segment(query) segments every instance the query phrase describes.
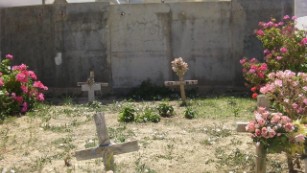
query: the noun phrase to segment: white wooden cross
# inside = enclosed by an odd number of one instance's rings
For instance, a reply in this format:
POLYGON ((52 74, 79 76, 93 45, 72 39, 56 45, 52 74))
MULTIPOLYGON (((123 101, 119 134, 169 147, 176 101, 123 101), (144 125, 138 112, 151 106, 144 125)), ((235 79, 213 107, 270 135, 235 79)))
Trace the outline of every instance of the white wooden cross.
POLYGON ((112 144, 109 139, 105 122, 105 118, 103 113, 96 113, 94 117, 99 143, 100 144, 98 147, 84 150, 78 151, 74 154, 78 161, 79 160, 85 160, 98 158, 102 157, 104 162, 105 170, 106 171, 112 170, 114 173, 115 171, 114 155, 116 155, 131 152, 136 151, 139 149, 138 142, 136 141, 129 142, 121 144, 112 144))
MULTIPOLYGON (((266 173, 266 152, 264 149, 263 145, 260 142, 260 145, 256 146, 256 173, 266 173)), ((270 106, 270 102, 266 97, 265 95, 259 95, 257 98, 257 107, 262 107, 269 108, 270 106)), ((247 126, 248 122, 237 122, 237 132, 247 132, 245 127, 247 126)), ((305 173, 307 173, 307 160, 305 157, 304 161, 305 167, 305 173)))
POLYGON ((187 85, 196 85, 198 84, 198 80, 184 80, 182 75, 182 77, 179 76, 179 81, 165 81, 164 84, 166 86, 178 86, 179 84, 180 88, 180 92, 182 103, 185 104, 186 102, 186 96, 184 86, 187 85))
POLYGON ((94 80, 94 72, 92 71, 90 72, 90 76, 87 81, 88 82, 78 82, 77 85, 80 86, 81 86, 81 91, 87 91, 88 93, 88 101, 91 102, 95 100, 95 91, 101 91, 101 86, 107 87, 110 84, 106 83, 96 83, 94 80))

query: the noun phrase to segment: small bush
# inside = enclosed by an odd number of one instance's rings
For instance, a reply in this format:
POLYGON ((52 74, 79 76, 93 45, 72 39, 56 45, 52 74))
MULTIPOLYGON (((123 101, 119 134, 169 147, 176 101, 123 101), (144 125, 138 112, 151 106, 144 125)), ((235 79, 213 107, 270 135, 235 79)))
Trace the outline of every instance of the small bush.
POLYGON ((159 100, 164 97, 168 97, 174 93, 169 89, 163 86, 159 86, 154 84, 149 80, 146 80, 142 82, 140 86, 132 90, 130 94, 129 94, 133 99, 140 100, 159 100))
POLYGON ((155 113, 153 109, 149 108, 145 108, 145 110, 141 113, 143 114, 139 114, 136 118, 135 121, 141 123, 151 122, 158 123, 160 120, 160 116, 156 113, 155 113))
POLYGON ((160 104, 159 104, 157 108, 159 112, 159 115, 163 117, 169 117, 173 116, 174 112, 174 110, 173 106, 172 106, 167 103, 162 103, 160 104))
POLYGON ((184 110, 184 114, 185 118, 190 119, 196 118, 195 117, 196 112, 191 108, 193 107, 187 107, 185 111, 184 110))
POLYGON ((135 111, 136 113, 135 109, 129 106, 127 106, 123 108, 120 112, 119 117, 119 121, 122 122, 133 122, 135 117, 135 111))

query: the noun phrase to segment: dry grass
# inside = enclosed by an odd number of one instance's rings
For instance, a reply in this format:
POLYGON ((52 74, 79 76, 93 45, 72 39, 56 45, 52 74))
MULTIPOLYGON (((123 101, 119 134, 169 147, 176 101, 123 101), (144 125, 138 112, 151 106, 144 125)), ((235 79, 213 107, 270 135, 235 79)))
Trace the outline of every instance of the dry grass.
MULTIPOLYGON (((179 107, 180 101, 170 101, 169 103, 174 106, 176 115, 171 118, 162 118, 160 123, 134 123, 124 124, 117 121, 118 111, 125 105, 132 105, 136 108, 141 109, 145 107, 156 107, 160 102, 148 102, 110 101, 101 105, 98 101, 92 105, 82 104, 71 104, 68 99, 64 105, 42 105, 36 110, 18 118, 8 118, 0 127, 0 171, 15 172, 56 172, 60 173, 67 172, 102 172, 103 168, 102 158, 84 161, 77 161, 74 156, 75 151, 97 146, 98 142, 92 117, 97 112, 105 112, 109 135, 117 143, 134 140, 139 140, 140 151, 115 156, 116 163, 118 172, 127 173, 191 173, 254 172, 254 147, 249 135, 235 132, 235 122, 239 120, 249 120, 256 105, 255 101, 246 98, 222 97, 220 98, 194 99, 189 102, 190 106, 197 111, 197 118, 190 120, 183 117, 184 107, 179 107)), ((268 155, 268 171, 279 172, 286 172, 286 164, 284 155, 268 155)))

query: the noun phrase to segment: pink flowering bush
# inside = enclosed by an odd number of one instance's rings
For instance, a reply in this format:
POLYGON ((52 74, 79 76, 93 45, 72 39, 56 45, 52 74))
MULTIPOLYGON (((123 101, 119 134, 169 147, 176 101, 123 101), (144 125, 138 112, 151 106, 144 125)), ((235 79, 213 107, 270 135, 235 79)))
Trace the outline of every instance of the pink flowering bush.
POLYGON ((249 82, 245 84, 249 87, 251 87, 251 89, 250 89, 253 94, 252 93, 252 98, 256 99, 258 95, 260 87, 264 85, 266 81, 266 75, 268 71, 268 68, 266 63, 259 63, 259 61, 257 59, 253 58, 249 60, 245 58, 244 58, 240 60, 240 62, 243 67, 243 69, 242 70, 244 78, 249 82))
POLYGON ((303 134, 296 134, 293 138, 293 134, 297 129, 290 118, 279 112, 275 113, 268 111, 264 107, 260 107, 254 112, 255 118, 253 121, 249 122, 247 126, 246 125, 246 130, 251 133, 251 136, 254 142, 258 144, 262 144, 269 152, 273 153, 278 152, 285 151, 289 153, 293 145, 294 144, 299 145, 303 147, 304 145, 305 138, 303 134))
POLYGON ((9 114, 18 113, 24 113, 31 109, 34 103, 38 101, 44 101, 44 94, 41 92, 48 89, 43 83, 38 80, 36 75, 33 71, 29 70, 27 66, 24 64, 17 66, 10 67, 11 60, 14 59, 12 55, 8 54, 5 59, 2 60, 0 64, 0 108, 1 106, 0 113, 0 119, 2 119, 9 114))
POLYGON ((298 72, 300 73, 295 73, 289 70, 274 72, 268 74, 268 83, 260 89, 261 93, 269 97, 274 103, 276 108, 286 114, 290 117, 294 119, 301 119, 306 117, 307 111, 307 73, 298 72))
POLYGON ((295 26, 295 22, 296 18, 295 16, 291 18, 287 15, 285 15, 282 21, 277 22, 275 18, 267 22, 259 22, 259 27, 255 32, 257 37, 261 42, 263 46, 264 50, 264 63, 260 63, 253 59, 248 61, 245 57, 240 62, 243 67, 243 75, 248 84, 247 86, 251 88, 257 87, 257 91, 252 93, 254 97, 259 91, 260 87, 264 85, 264 84, 267 79, 267 74, 271 72, 282 70, 290 70, 296 72, 307 72, 307 35, 306 31, 298 30, 295 26), (262 71, 255 70, 256 66, 260 67, 260 65, 268 67, 259 75, 257 74, 262 71))

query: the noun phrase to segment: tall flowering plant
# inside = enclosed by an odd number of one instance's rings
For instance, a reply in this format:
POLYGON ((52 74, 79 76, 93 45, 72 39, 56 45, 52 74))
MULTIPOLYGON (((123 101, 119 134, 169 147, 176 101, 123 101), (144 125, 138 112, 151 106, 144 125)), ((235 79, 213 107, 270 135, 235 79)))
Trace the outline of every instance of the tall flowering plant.
POLYGON ((276 108, 285 113, 289 116, 294 119, 299 119, 306 118, 307 112, 307 73, 298 72, 300 73, 295 73, 289 70, 279 71, 268 74, 268 83, 260 89, 260 93, 267 95, 273 102, 275 104, 276 108))
POLYGON ((2 115, 5 115, 19 112, 24 113, 31 109, 33 105, 36 101, 44 101, 44 94, 41 92, 48 89, 42 82, 38 80, 36 75, 33 71, 29 70, 27 66, 23 64, 16 66, 11 67, 10 64, 14 56, 7 54, 5 59, 2 60, 0 64, 0 108, 1 106, 0 113, 0 118, 5 117, 2 115))
POLYGON ((297 128, 289 117, 279 112, 275 113, 268 111, 264 107, 259 107, 254 113, 255 118, 253 121, 249 122, 247 126, 246 125, 246 130, 251 133, 251 136, 253 140, 257 145, 262 144, 269 152, 274 153, 284 151, 288 153, 293 153, 292 148, 295 148, 295 152, 303 152, 304 143, 305 139, 304 135, 300 133, 294 133, 298 130, 297 128))
POLYGON ((295 16, 291 18, 287 15, 285 15, 282 21, 277 21, 273 18, 267 22, 259 22, 259 27, 256 31, 256 35, 263 45, 264 53, 263 51, 265 63, 260 63, 254 59, 248 60, 244 57, 240 62, 243 67, 243 75, 248 85, 246 86, 250 87, 253 93, 253 98, 256 98, 260 88, 266 83, 268 73, 277 71, 282 70, 290 70, 296 72, 307 72, 307 35, 306 31, 298 30, 295 26, 295 22, 296 18, 295 16), (265 70, 260 70, 259 67, 261 66, 266 67, 265 70))
POLYGON ((268 68, 266 63, 260 63, 257 59, 253 58, 249 60, 246 58, 244 58, 240 60, 240 62, 243 67, 242 71, 243 73, 244 78, 248 81, 246 84, 249 88, 250 87, 252 88, 250 89, 253 94, 252 93, 252 98, 256 99, 258 95, 259 91, 260 88, 265 84, 266 80, 266 76, 268 72, 268 68))
POLYGON ((284 70, 288 69, 296 72, 303 71, 307 72, 306 69, 307 41, 306 31, 302 30, 298 30, 295 26, 296 17, 294 15, 291 19, 287 14, 283 19, 283 20, 278 22, 274 18, 267 22, 259 22, 259 28, 256 32, 257 38, 262 42, 264 49, 264 58, 268 66, 271 71, 284 70))

